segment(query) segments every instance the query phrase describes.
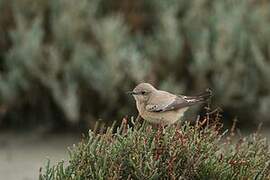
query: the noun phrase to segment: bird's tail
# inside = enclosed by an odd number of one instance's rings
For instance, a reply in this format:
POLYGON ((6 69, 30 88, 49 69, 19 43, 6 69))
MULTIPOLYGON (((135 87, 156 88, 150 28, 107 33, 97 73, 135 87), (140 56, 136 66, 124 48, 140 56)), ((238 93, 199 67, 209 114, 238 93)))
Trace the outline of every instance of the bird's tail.
POLYGON ((209 88, 207 89, 202 93, 196 96, 194 96, 202 101, 206 101, 210 98, 212 97, 212 90, 209 88))
POLYGON ((203 92, 197 95, 193 96, 185 96, 185 101, 186 99, 189 103, 190 101, 190 105, 194 104, 198 102, 204 102, 208 100, 212 97, 212 93, 211 89, 207 88, 209 89, 207 89, 203 92))

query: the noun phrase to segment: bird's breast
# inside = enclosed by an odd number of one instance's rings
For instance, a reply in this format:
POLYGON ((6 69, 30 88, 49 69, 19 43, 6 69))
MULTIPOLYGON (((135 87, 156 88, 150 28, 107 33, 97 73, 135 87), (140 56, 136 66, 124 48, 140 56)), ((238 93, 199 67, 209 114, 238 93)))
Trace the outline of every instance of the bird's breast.
POLYGON ((137 109, 140 115, 142 116, 142 115, 145 110, 145 105, 143 103, 139 103, 137 100, 136 103, 137 109))
POLYGON ((159 124, 172 124, 179 120, 184 114, 184 113, 187 109, 188 108, 184 108, 176 110, 163 112, 150 112, 141 107, 140 110, 138 107, 139 113, 143 119, 152 123, 159 124))

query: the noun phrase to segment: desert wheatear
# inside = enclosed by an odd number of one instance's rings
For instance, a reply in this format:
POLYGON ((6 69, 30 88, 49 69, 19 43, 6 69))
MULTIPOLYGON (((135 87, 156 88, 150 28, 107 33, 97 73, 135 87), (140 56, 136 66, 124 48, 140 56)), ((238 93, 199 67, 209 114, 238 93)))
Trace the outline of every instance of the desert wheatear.
POLYGON ((155 88, 149 83, 141 83, 135 87, 133 91, 127 93, 132 94, 136 101, 136 105, 140 115, 144 119, 152 123, 158 124, 162 124, 166 125, 175 123, 178 120, 183 116, 185 111, 191 106, 200 102, 204 102, 208 100, 211 96, 211 90, 209 89, 202 93, 198 95, 194 96, 186 96, 180 95, 178 96, 165 91, 159 90, 155 88))

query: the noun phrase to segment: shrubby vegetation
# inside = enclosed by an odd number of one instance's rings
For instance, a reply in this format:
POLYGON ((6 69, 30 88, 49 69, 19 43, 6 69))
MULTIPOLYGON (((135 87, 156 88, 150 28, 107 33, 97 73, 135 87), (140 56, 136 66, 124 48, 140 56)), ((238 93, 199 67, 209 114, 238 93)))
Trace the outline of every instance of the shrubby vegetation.
POLYGON ((221 130, 221 124, 217 122, 218 116, 215 118, 205 118, 193 125, 187 123, 164 127, 153 128, 151 125, 145 123, 141 124, 137 122, 129 126, 125 118, 120 126, 114 134, 114 128, 109 128, 102 134, 98 134, 90 130, 89 135, 78 144, 70 149, 68 164, 61 162, 53 166, 48 163, 46 167, 42 168, 40 172, 40 180, 65 179, 270 179, 270 156, 269 147, 265 139, 256 133, 248 137, 235 138, 233 127, 229 132, 221 130))
POLYGON ((225 111, 247 121, 258 119, 265 121, 269 120, 268 111, 270 107, 270 65, 269 61, 270 25, 270 1, 234 0, 187 0, 128 0, 82 0, 78 1, 70 0, 0 0, 0 121, 5 124, 36 124, 41 122, 54 123, 81 123, 88 127, 93 125, 96 119, 101 118, 106 120, 126 114, 130 114, 130 101, 123 92, 132 88, 137 83, 143 81, 151 82, 161 88, 178 93, 196 93, 207 87, 211 87, 215 93, 215 103, 222 105, 225 111))

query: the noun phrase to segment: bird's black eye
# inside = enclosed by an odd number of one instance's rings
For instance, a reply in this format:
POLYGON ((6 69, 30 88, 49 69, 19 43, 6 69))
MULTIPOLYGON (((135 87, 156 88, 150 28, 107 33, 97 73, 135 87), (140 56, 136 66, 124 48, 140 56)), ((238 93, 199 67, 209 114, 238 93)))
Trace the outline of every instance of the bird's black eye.
POLYGON ((146 91, 142 91, 141 94, 144 95, 146 94, 146 91))

